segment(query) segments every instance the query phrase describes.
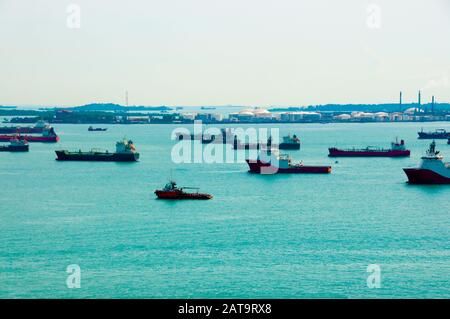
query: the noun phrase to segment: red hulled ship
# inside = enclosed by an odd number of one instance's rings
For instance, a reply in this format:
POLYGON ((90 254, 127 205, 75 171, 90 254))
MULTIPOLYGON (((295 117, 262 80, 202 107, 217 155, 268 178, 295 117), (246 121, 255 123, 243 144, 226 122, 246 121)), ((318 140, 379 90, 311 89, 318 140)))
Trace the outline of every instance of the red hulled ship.
POLYGON ((358 149, 354 148, 350 149, 340 149, 333 147, 329 149, 329 157, 405 157, 410 156, 410 150, 405 149, 405 143, 402 139, 399 144, 398 141, 391 143, 391 149, 386 149, 371 147, 369 146, 363 149, 358 149))
POLYGON ((411 184, 450 184, 450 163, 444 163, 443 158, 435 148, 435 140, 430 145, 429 149, 427 150, 426 155, 421 158, 422 160, 421 164, 419 168, 405 168, 403 169, 408 178, 408 182, 411 184))
POLYGON ((15 139, 24 140, 28 142, 38 142, 51 143, 55 143, 59 141, 59 138, 52 127, 48 129, 43 131, 42 135, 23 135, 17 134, 7 135, 9 134, 0 135, 0 141, 10 141, 11 139, 15 139))
POLYGON ((269 151, 265 152, 261 152, 256 160, 247 159, 246 161, 249 167, 249 172, 253 173, 262 174, 275 174, 279 173, 296 174, 302 173, 323 174, 331 173, 331 166, 322 166, 304 165, 303 162, 295 163, 292 160, 289 155, 278 155, 273 151, 269 151))
POLYGON ((27 126, 23 127, 21 126, 6 126, 0 127, 0 133, 6 134, 17 133, 34 134, 38 133, 42 133, 50 128, 50 126, 43 121, 39 121, 33 126, 27 126))
POLYGON ((158 199, 182 200, 184 199, 207 200, 212 198, 213 196, 209 194, 203 193, 198 192, 199 188, 193 187, 177 187, 176 182, 174 181, 169 181, 162 190, 156 190, 155 193, 158 199), (193 189, 197 192, 185 192, 184 189, 193 189))

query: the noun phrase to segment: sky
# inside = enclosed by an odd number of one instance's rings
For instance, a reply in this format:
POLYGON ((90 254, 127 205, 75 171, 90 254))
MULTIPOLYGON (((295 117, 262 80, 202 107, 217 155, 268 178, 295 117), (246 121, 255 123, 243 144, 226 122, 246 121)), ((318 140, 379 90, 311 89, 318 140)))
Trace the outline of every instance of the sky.
POLYGON ((0 105, 70 106, 91 103, 125 103, 125 92, 128 91, 130 105, 181 105, 186 106, 209 105, 284 106, 312 105, 332 103, 373 103, 398 102, 399 90, 403 91, 404 102, 416 101, 419 88, 426 103, 434 94, 438 102, 450 102, 450 0, 191 0, 0 0, 0 105))

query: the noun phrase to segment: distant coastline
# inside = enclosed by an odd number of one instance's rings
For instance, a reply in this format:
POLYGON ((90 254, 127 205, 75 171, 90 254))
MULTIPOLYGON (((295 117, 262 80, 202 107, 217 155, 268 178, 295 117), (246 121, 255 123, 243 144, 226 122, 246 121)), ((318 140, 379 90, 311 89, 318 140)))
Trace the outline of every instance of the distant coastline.
MULTIPOLYGON (((424 109, 431 109, 432 105, 433 104, 429 103, 419 105, 416 103, 408 103, 404 104, 394 103, 383 103, 379 104, 334 104, 316 105, 312 105, 304 107, 295 106, 287 107, 277 107, 269 108, 268 111, 275 112, 293 112, 306 111, 337 112, 401 112, 409 108, 414 107, 418 107, 424 109)), ((435 103, 433 107, 435 111, 450 111, 450 103, 435 103)))
POLYGON ((68 107, 45 107, 30 109, 14 106, 0 106, 0 116, 11 118, 4 122, 17 123, 34 123, 40 120, 50 123, 59 124, 186 124, 199 120, 206 124, 237 124, 241 123, 250 124, 299 123, 368 122, 417 122, 450 121, 450 103, 434 103, 422 104, 418 103, 350 104, 333 104, 309 106, 271 107, 273 108, 226 106, 221 107, 207 106, 190 107, 184 106, 127 106, 111 103, 92 103, 87 105, 68 107))
POLYGON ((65 107, 43 108, 38 109, 44 111, 53 109, 54 110, 60 110, 69 109, 73 111, 107 111, 116 112, 139 111, 169 111, 173 109, 171 107, 163 106, 123 106, 118 104, 110 103, 91 103, 86 105, 70 107, 71 108, 65 107))

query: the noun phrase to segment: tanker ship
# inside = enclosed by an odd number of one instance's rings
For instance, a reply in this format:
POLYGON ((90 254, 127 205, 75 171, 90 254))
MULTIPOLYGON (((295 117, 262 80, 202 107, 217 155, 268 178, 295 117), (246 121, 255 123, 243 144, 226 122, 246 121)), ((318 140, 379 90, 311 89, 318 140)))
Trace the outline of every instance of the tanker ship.
POLYGON ((277 152, 273 151, 261 152, 256 160, 248 159, 246 161, 249 167, 249 173, 266 174, 275 174, 279 173, 296 174, 304 173, 323 174, 331 173, 331 166, 320 166, 304 165, 303 162, 294 163, 289 155, 279 155, 275 153, 277 152))
POLYGON ((450 163, 443 163, 443 156, 439 154, 435 147, 436 145, 434 140, 430 145, 429 149, 427 150, 426 155, 421 158, 422 162, 418 168, 405 168, 403 169, 408 178, 408 182, 411 184, 450 184, 450 163))
POLYGON ((28 142, 24 140, 12 139, 11 141, 10 139, 10 144, 8 145, 3 146, 2 144, 0 147, 0 152, 28 152, 29 150, 29 146, 28 142))
POLYGON ((28 142, 38 142, 51 143, 55 143, 59 141, 59 138, 52 127, 50 127, 50 128, 43 131, 42 135, 38 136, 34 135, 26 135, 14 134, 10 135, 4 134, 5 135, 0 135, 0 141, 10 141, 11 139, 15 139, 24 140, 28 142))
POLYGON ((71 152, 67 150, 59 150, 55 151, 57 156, 56 160, 61 161, 99 161, 122 162, 128 162, 137 161, 139 158, 139 153, 137 153, 132 141, 125 139, 116 143, 116 152, 102 151, 93 149, 87 152, 80 151, 82 150, 71 152))
POLYGON ((340 149, 333 147, 329 149, 329 157, 405 157, 410 156, 410 150, 405 149, 405 143, 402 139, 399 144, 398 141, 391 143, 391 148, 387 149, 377 148, 368 146, 368 147, 361 149, 351 148, 353 149, 340 149))
POLYGON ((91 126, 89 126, 88 131, 107 131, 107 128, 95 128, 91 126))
POLYGON ((424 132, 422 127, 422 131, 418 132, 419 137, 417 138, 422 139, 446 139, 450 138, 450 132, 448 132, 444 129, 437 129, 433 132, 424 132))
POLYGON ((29 126, 24 127, 18 126, 6 126, 0 127, 0 133, 6 134, 17 133, 34 134, 39 133, 43 133, 45 129, 46 130, 50 129, 50 126, 43 121, 38 121, 35 125, 31 127, 29 126))
POLYGON ((299 150, 300 148, 300 140, 295 134, 291 137, 290 135, 284 136, 282 141, 279 145, 278 148, 281 150, 299 150))
POLYGON ((300 150, 300 139, 294 134, 292 137, 289 135, 282 137, 282 142, 278 144, 274 144, 272 141, 272 137, 269 137, 266 144, 264 143, 241 143, 235 136, 233 147, 235 150, 242 149, 248 150, 253 149, 257 150, 266 148, 267 149, 293 150, 300 150))

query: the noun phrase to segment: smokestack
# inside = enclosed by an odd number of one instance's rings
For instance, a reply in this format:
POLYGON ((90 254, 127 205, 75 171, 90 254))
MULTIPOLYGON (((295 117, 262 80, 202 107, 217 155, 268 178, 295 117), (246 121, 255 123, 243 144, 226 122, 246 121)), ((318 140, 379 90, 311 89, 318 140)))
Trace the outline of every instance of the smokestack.
POLYGON ((431 113, 434 114, 434 110, 435 100, 434 94, 432 97, 431 109, 431 113))
POLYGON ((402 91, 400 91, 399 98, 399 111, 402 112, 402 91))
POLYGON ((421 92, 419 89, 418 96, 418 105, 416 109, 416 113, 420 111, 421 101, 421 92))

